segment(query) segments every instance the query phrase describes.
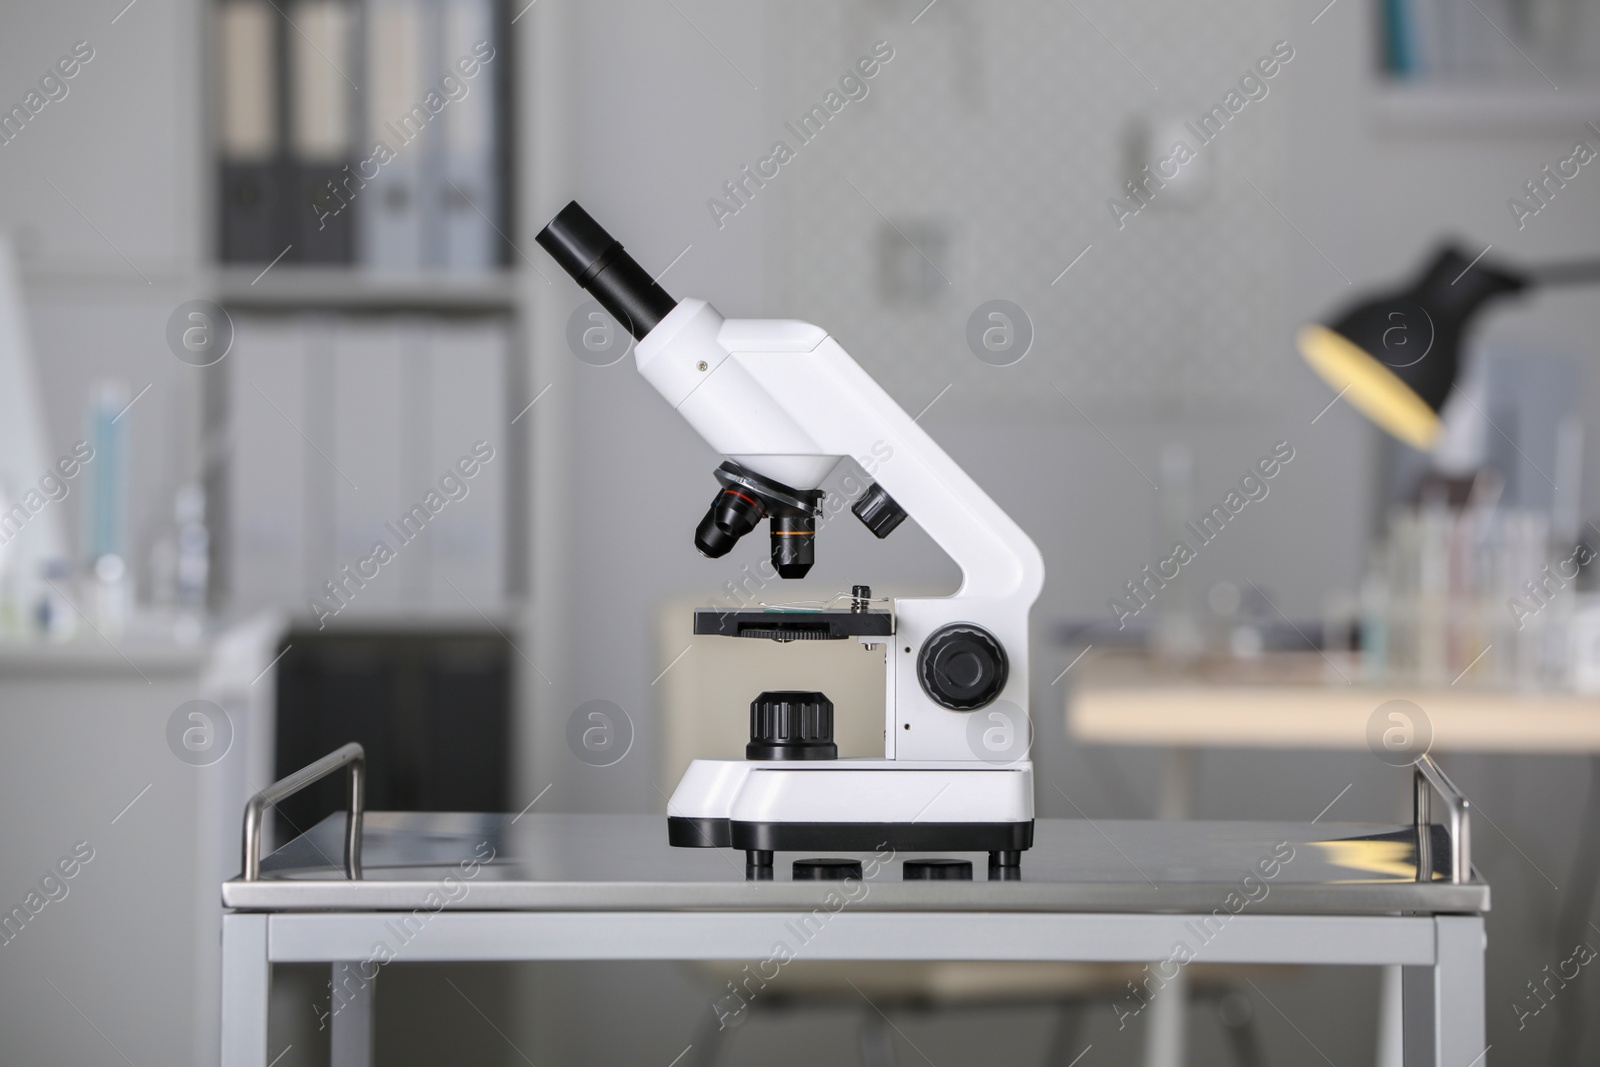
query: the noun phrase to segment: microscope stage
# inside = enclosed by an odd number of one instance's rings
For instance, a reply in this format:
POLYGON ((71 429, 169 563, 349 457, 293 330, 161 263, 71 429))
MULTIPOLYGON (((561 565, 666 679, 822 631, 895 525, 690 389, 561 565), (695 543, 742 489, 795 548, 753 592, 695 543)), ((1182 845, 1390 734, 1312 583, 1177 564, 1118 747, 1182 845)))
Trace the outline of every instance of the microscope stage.
POLYGON ((694 612, 694 634, 769 639, 784 642, 799 640, 842 640, 854 637, 891 636, 895 633, 892 613, 882 611, 857 611, 846 609, 803 610, 781 609, 724 611, 702 607, 694 612))

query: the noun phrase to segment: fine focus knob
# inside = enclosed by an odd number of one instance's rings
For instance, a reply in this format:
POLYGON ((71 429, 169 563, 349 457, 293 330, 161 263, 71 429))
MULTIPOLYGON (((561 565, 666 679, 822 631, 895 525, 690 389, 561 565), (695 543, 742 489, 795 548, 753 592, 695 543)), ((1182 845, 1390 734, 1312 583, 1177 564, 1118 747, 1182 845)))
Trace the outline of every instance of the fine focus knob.
POLYGON ((952 624, 939 629, 924 644, 918 657, 918 676, 923 689, 932 700, 949 710, 968 711, 984 707, 998 697, 1008 679, 1008 661, 1002 646, 987 630, 972 624, 952 624))
POLYGON ((823 693, 811 691, 769 691, 761 693, 751 704, 750 740, 746 748, 747 758, 753 760, 817 760, 837 758, 837 747, 833 738, 833 704, 823 693))

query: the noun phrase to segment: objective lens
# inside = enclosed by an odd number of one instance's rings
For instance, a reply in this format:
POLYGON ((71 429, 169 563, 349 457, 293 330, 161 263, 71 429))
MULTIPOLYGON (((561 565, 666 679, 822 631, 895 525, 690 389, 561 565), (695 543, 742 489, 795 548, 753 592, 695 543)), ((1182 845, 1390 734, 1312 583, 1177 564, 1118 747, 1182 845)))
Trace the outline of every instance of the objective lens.
POLYGON ((740 538, 754 529, 764 516, 764 510, 759 500, 734 488, 725 488, 719 492, 696 530, 695 545, 702 554, 709 558, 719 558, 730 552, 740 538))
POLYGON ((786 508, 773 514, 770 519, 771 557, 780 577, 787 579, 799 579, 806 575, 814 563, 815 519, 812 514, 796 509, 786 508))

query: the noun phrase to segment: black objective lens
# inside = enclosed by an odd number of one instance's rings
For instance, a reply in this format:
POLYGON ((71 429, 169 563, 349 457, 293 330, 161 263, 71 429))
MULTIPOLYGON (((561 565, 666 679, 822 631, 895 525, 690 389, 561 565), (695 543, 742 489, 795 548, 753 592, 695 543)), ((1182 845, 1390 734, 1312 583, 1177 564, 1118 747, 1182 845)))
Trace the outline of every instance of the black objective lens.
POLYGON ((764 516, 764 508, 758 499, 730 487, 720 491, 697 528, 695 536, 695 546, 707 558, 720 558, 730 552, 741 537, 753 530, 764 516))
POLYGON ((815 518, 810 513, 790 508, 785 508, 770 517, 771 559, 782 579, 799 579, 806 575, 814 564, 815 518))

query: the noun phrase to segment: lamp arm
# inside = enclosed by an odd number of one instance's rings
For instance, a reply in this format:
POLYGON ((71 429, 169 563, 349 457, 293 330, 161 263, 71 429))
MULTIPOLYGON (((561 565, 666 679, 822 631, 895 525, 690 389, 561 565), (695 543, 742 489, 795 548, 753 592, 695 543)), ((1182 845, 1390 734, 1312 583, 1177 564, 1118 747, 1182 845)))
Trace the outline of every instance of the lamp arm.
POLYGON ((1593 283, 1600 283, 1600 258, 1558 262, 1527 268, 1526 275, 1531 284, 1539 286, 1593 283))

